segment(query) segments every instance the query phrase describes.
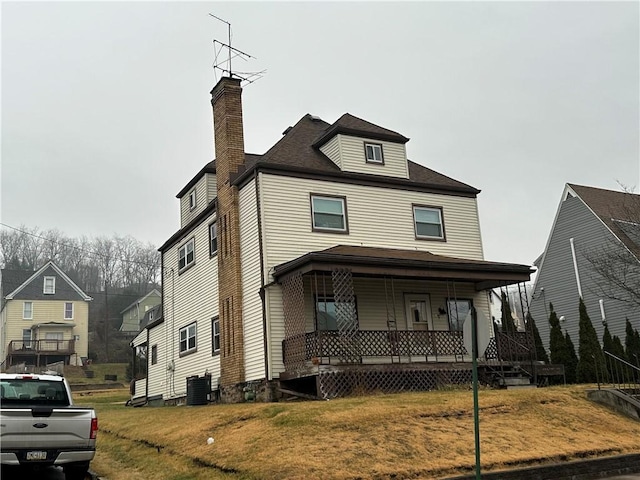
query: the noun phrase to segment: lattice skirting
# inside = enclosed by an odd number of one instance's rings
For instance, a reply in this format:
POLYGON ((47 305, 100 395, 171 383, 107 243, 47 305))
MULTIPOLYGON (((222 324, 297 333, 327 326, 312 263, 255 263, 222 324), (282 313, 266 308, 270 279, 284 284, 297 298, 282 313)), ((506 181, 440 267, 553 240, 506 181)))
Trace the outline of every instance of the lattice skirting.
POLYGON ((320 372, 318 376, 318 396, 327 399, 352 395, 377 392, 384 393, 397 393, 405 391, 425 391, 434 390, 453 385, 470 385, 472 381, 472 371, 468 369, 450 369, 418 370, 389 369, 384 371, 372 370, 328 371, 320 372))

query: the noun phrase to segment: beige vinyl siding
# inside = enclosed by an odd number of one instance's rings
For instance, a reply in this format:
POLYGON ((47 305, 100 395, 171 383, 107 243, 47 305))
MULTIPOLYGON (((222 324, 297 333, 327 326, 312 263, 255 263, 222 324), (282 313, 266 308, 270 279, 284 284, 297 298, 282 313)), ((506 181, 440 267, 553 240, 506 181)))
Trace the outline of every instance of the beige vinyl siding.
POLYGON ((483 259, 481 239, 475 198, 417 192, 378 187, 343 184, 333 182, 285 177, 265 174, 261 179, 263 217, 263 232, 265 256, 268 261, 266 269, 298 257, 311 251, 318 251, 340 244, 362 246, 415 249, 447 256, 479 260, 483 259), (346 197, 349 234, 312 232, 310 200, 311 193, 346 197), (412 204, 442 207, 446 241, 416 240, 415 236, 412 204))
POLYGON ((10 340, 22 340, 22 331, 31 327, 36 324, 41 324, 51 322, 58 322, 67 326, 62 325, 53 327, 41 327, 39 332, 50 331, 63 332, 63 340, 72 340, 75 334, 80 338, 75 344, 76 355, 71 358, 72 363, 81 363, 81 357, 88 357, 88 302, 81 300, 72 301, 74 310, 72 320, 64 320, 64 309, 66 301, 62 300, 32 300, 33 306, 32 319, 28 320, 23 319, 23 304, 25 300, 8 300, 5 308, 6 314, 6 323, 4 343, 6 353, 10 340), (76 325, 69 329, 70 325, 76 325))
POLYGON ((342 159, 341 154, 340 141, 341 135, 336 135, 330 140, 321 147, 320 146, 320 151, 323 153, 342 170, 342 159))
MULTIPOLYGON (((166 332, 164 366, 167 378, 163 390, 164 399, 186 395, 186 378, 195 375, 201 376, 208 372, 216 379, 219 375, 219 361, 212 356, 211 341, 211 319, 218 314, 217 256, 209 257, 209 224, 215 216, 211 215, 163 254, 163 263, 165 270, 163 281, 164 294, 163 313, 166 332), (180 357, 179 352, 179 330, 193 323, 197 322, 196 343, 197 351, 180 357), (194 252, 195 264, 178 275, 178 250, 190 237, 195 239, 194 252), (172 364, 172 370, 167 370, 168 364, 172 364)), ((154 374, 153 382, 157 381, 154 374)))
POLYGON ((190 189, 180 198, 181 214, 181 227, 183 227, 196 217, 201 212, 205 209, 208 204, 208 195, 210 195, 210 187, 207 175, 203 175, 198 181, 194 187, 190 189), (195 187, 196 193, 196 205, 194 209, 190 211, 190 203, 189 196, 195 187))
POLYGON ((341 167, 343 171, 363 173, 403 178, 408 178, 408 166, 405 145, 400 143, 395 143, 343 135, 338 135, 340 146, 341 167), (384 164, 366 163, 365 143, 370 143, 382 145, 384 164))
POLYGON ((152 345, 157 345, 157 362, 154 366, 149 363, 147 377, 148 398, 159 395, 165 395, 165 388, 170 377, 170 373, 167 369, 167 355, 168 347, 167 336, 165 328, 166 323, 164 322, 152 328, 149 332, 148 355, 150 355, 152 345))
POLYGON ((256 199, 255 178, 241 189, 239 195, 241 262, 242 293, 243 307, 243 321, 245 376, 247 381, 265 378, 264 357, 265 357, 263 336, 262 303, 259 293, 261 287, 259 238, 258 231, 258 221, 256 199))
POLYGON ((285 370, 283 361, 282 348, 282 343, 285 334, 284 327, 284 320, 282 300, 282 287, 276 283, 268 287, 266 291, 266 306, 268 315, 267 330, 267 334, 270 347, 269 364, 270 379, 278 378, 280 372, 285 370))
POLYGON ((217 197, 217 175, 210 173, 206 173, 205 175, 207 187, 206 198, 206 204, 208 204, 212 201, 217 197))

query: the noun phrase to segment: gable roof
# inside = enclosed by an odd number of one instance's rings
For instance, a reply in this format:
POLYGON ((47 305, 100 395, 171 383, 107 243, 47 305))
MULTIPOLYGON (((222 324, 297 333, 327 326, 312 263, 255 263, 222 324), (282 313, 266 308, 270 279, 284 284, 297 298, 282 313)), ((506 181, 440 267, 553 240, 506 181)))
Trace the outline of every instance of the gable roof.
POLYGON ((636 258, 640 259, 640 207, 640 195, 627 192, 609 190, 573 184, 567 184, 568 189, 579 197, 590 210, 596 215, 636 258))
MULTIPOLYGON (((12 290, 7 289, 5 290, 3 285, 3 294, 5 300, 10 300, 29 284, 49 268, 51 268, 86 301, 90 301, 94 299, 88 295, 52 261, 49 261, 35 272, 26 272, 27 275, 30 274, 27 278, 21 281, 16 285, 15 283, 11 286, 12 290), (5 291, 9 293, 4 294, 5 291)), ((6 272, 9 272, 9 282, 18 282, 20 275, 15 273, 17 271, 7 270, 9 271, 2 270, 2 276, 3 284, 4 286, 6 272)))
POLYGON ((161 295, 159 291, 155 288, 150 291, 150 292, 143 296, 137 299, 121 311, 120 314, 122 314, 133 307, 140 303, 141 303, 153 294, 157 295, 160 299, 161 295))

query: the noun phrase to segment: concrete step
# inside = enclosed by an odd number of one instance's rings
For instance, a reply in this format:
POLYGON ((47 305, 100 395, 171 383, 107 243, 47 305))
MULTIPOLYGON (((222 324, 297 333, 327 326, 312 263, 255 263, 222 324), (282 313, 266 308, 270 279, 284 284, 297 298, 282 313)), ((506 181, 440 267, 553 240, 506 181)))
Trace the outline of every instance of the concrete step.
POLYGON ((511 386, 526 386, 531 384, 530 378, 528 377, 506 377, 508 378, 504 378, 500 379, 500 384, 508 387, 511 386))

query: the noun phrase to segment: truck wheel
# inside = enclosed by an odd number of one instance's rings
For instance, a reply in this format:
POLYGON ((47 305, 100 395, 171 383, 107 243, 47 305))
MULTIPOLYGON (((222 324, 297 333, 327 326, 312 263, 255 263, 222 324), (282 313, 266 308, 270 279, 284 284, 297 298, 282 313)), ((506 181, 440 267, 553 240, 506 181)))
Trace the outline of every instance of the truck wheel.
POLYGON ((89 463, 78 463, 76 464, 70 464, 64 467, 63 468, 65 475, 65 480, 85 480, 88 472, 89 463))

